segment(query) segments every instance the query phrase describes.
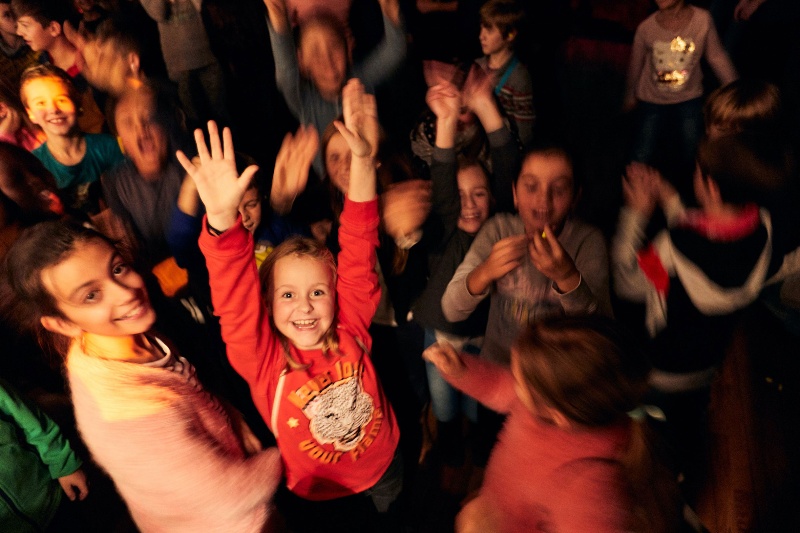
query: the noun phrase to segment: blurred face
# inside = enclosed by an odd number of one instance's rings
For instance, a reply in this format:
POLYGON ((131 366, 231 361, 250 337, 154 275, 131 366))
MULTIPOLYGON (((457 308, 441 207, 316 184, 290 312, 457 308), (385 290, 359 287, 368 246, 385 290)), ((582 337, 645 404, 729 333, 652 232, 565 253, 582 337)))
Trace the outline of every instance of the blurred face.
POLYGON ((470 234, 475 234, 487 219, 490 211, 490 194, 486 176, 480 167, 470 166, 460 170, 457 177, 459 194, 461 202, 461 210, 457 225, 459 229, 470 234))
POLYGON ((70 95, 69 88, 65 82, 58 78, 47 77, 32 79, 24 84, 21 95, 30 119, 33 123, 39 125, 48 136, 65 136, 71 134, 76 129, 76 107, 70 95))
POLYGON ((0 4, 0 31, 5 36, 16 38, 16 22, 10 4, 0 4))
POLYGON ((328 100, 337 100, 345 81, 347 66, 347 51, 343 42, 331 28, 317 23, 311 22, 309 26, 303 29, 298 49, 298 58, 300 69, 314 84, 324 98, 328 100))
POLYGON ((100 89, 116 95, 121 94, 127 86, 128 79, 136 77, 138 73, 139 59, 138 55, 133 53, 126 55, 121 52, 111 38, 101 42, 96 39, 88 40, 81 53, 84 61, 84 68, 82 73, 91 84, 100 89))
POLYGON ((168 153, 168 140, 165 130, 155 121, 155 106, 152 95, 146 91, 138 91, 123 99, 117 106, 115 113, 115 121, 118 134, 121 140, 124 151, 134 164, 141 175, 146 178, 157 178, 167 161, 168 153))
POLYGON ((516 349, 512 347, 511 356, 511 369, 514 380, 515 391, 518 397, 523 404, 532 414, 545 422, 556 426, 565 428, 569 426, 569 422, 560 411, 548 405, 541 400, 531 387, 524 375, 519 362, 520 356, 516 349))
POLYGON ((672 8, 676 8, 681 6, 684 4, 684 0, 654 0, 659 10, 664 10, 672 8))
POLYGON ((525 226, 526 234, 530 236, 536 233, 541 234, 546 226, 559 233, 572 207, 574 198, 573 166, 559 153, 549 154, 537 153, 528 156, 523 163, 520 175, 513 189, 514 203, 525 226))
POLYGON ((511 44, 513 37, 504 38, 498 27, 494 25, 488 26, 482 24, 479 36, 479 38, 483 54, 488 55, 494 54, 504 50, 511 44))
POLYGON ((66 319, 65 327, 72 331, 72 338, 84 332, 108 336, 134 335, 148 331, 155 320, 155 314, 150 304, 143 280, 120 256, 112 246, 99 239, 77 244, 72 253, 58 264, 43 270, 41 274, 42 283, 54 298, 58 308, 66 319))
POLYGON ((238 207, 239 212, 241 215, 244 226, 252 235, 258 227, 261 221, 261 201, 256 188, 250 188, 245 193, 238 207))
POLYGON ((30 16, 25 15, 18 18, 16 25, 16 33, 23 38, 30 48, 35 51, 40 51, 49 49, 55 39, 60 33, 60 25, 55 22, 51 22, 47 27, 43 27, 40 23, 30 16))
POLYGON ((344 138, 341 134, 336 132, 330 140, 326 148, 325 157, 325 165, 327 174, 336 188, 344 194, 346 194, 348 189, 351 159, 351 151, 344 138))
POLYGON ((290 255, 280 259, 275 263, 273 272, 272 317, 276 327, 295 347, 302 349, 316 349, 321 348, 324 335, 330 328, 333 322, 335 307, 333 281, 329 266, 313 257, 290 255))

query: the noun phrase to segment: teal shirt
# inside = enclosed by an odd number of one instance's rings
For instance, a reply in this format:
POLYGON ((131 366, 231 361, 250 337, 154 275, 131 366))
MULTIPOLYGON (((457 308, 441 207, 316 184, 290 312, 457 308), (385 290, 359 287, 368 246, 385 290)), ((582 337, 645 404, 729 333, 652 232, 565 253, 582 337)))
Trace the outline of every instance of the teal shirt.
POLYGON ((98 212, 99 188, 99 179, 103 173, 124 161, 124 157, 116 140, 113 136, 106 134, 85 134, 86 152, 82 160, 77 165, 65 165, 56 160, 45 143, 32 152, 54 176, 57 186, 64 194, 66 205, 92 214, 98 212), (97 192, 93 193, 92 185, 96 183, 97 192))
POLYGON ((57 479, 75 472, 82 464, 72 449, 56 423, 34 406, 27 403, 15 392, 7 382, 0 380, 0 531, 17 532, 42 531, 49 525, 63 497, 63 491, 57 479))

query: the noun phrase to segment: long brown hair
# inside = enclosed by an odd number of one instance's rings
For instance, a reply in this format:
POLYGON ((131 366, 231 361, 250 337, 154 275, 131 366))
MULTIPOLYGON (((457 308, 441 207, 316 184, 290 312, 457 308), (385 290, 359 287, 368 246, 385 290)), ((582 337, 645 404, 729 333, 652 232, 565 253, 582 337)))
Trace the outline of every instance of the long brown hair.
MULTIPOLYGON (((307 369, 307 365, 302 365, 292 356, 288 341, 276 327, 271 312, 274 287, 274 274, 276 263, 284 257, 294 256, 318 261, 327 267, 331 273, 332 288, 336 286, 337 274, 335 261, 333 255, 325 245, 311 238, 299 236, 295 236, 288 239, 275 248, 266 258, 259 269, 263 302, 270 311, 270 324, 274 334, 280 338, 289 367, 293 370, 307 369)), ((336 313, 329 329, 324 335, 322 341, 322 346, 323 353, 339 354, 338 337, 336 330, 337 323, 336 313)))
MULTIPOLYGON (((525 328, 513 347, 521 372, 535 398, 540 398, 547 406, 557 410, 572 422, 585 427, 601 427, 613 425, 629 419, 628 413, 639 407, 647 387, 646 378, 649 368, 645 358, 614 322, 597 317, 560 317, 545 320, 525 328)), ((673 532, 679 520, 679 498, 674 478, 655 456, 645 419, 633 419, 628 448, 619 459, 625 473, 634 507, 632 528, 638 531, 673 532)))

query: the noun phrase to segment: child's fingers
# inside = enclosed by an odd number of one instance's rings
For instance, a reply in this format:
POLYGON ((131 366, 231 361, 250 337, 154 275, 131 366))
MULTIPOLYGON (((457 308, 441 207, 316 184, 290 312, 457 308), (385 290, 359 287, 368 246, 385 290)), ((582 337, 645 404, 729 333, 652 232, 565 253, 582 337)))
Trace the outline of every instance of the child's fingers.
POLYGON ((222 150, 218 128, 215 121, 211 120, 208 123, 209 142, 211 155, 211 159, 217 160, 222 158, 222 150))
POLYGON ((231 161, 235 161, 235 154, 231 130, 226 126, 223 130, 223 156, 225 160, 231 161))
POLYGON ((179 149, 176 153, 176 157, 181 165, 183 167, 187 174, 193 177, 197 170, 197 168, 193 162, 179 149))
POLYGON ((239 178, 238 183, 239 186, 242 191, 245 191, 248 187, 254 176, 259 169, 258 165, 250 165, 244 170, 239 178))
POLYGON ((202 164, 211 159, 205 140, 202 130, 198 128, 194 130, 194 135, 195 143, 197 148, 198 156, 202 164))

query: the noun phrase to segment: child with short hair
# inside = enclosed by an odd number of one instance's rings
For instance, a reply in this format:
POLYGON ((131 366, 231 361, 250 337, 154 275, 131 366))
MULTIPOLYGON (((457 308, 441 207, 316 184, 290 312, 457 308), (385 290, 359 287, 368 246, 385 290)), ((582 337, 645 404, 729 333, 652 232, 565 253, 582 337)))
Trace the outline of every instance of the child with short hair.
POLYGON ((694 474, 701 460, 707 426, 706 416, 712 382, 723 359, 741 310, 756 300, 769 275, 773 244, 773 226, 770 214, 764 207, 768 198, 783 186, 780 172, 759 161, 759 154, 740 143, 734 152, 735 138, 726 136, 719 139, 702 141, 698 151, 698 161, 693 184, 699 209, 685 209, 674 188, 666 182, 656 170, 641 164, 631 164, 622 183, 626 205, 622 208, 612 250, 614 287, 620 298, 645 304, 645 324, 651 340, 649 352, 653 367, 648 380, 655 394, 654 400, 665 412, 678 467, 688 468, 687 475, 694 474), (645 229, 657 205, 663 210, 668 226, 648 242, 645 238, 645 229))
POLYGON ((482 357, 505 364, 509 361, 511 343, 522 326, 550 315, 569 315, 595 312, 611 315, 608 276, 608 260, 605 241, 600 231, 570 216, 579 188, 576 184, 571 158, 565 149, 557 145, 545 145, 530 151, 523 159, 521 170, 513 185, 513 200, 518 214, 498 213, 484 224, 442 296, 442 308, 445 318, 453 322, 466 319, 483 299, 490 296, 491 302, 485 340, 481 353, 482 357))
POLYGON ((458 352, 446 342, 430 346, 424 354, 450 383, 507 416, 500 437, 487 466, 484 481, 477 496, 464 506, 456 519, 456 530, 467 532, 495 531, 509 533, 541 530, 543 523, 551 531, 648 531, 669 532, 678 530, 679 506, 673 481, 655 459, 647 439, 646 417, 641 406, 647 368, 644 357, 634 351, 610 322, 586 317, 550 318, 525 327, 511 348, 510 368, 458 352))
POLYGON ((4 496, 0 501, 0 526, 5 531, 29 531, 32 527, 40 531, 46 531, 51 524, 58 526, 60 521, 69 516, 63 496, 72 501, 85 499, 89 490, 85 474, 81 468, 82 462, 73 450, 57 424, 38 408, 23 399, 8 382, 0 379, 0 412, 3 417, 3 423, 0 427, 0 461, 4 465, 0 472, 0 488, 4 496))
POLYGON ((653 165, 655 153, 661 143, 678 148, 667 151, 678 169, 690 168, 703 130, 702 114, 703 98, 702 73, 700 59, 705 57, 723 86, 737 78, 736 70, 723 47, 708 11, 690 4, 685 0, 656 0, 658 10, 639 25, 635 33, 624 100, 624 109, 631 110, 638 106, 638 115, 631 160, 653 165))
POLYGON ((199 383, 193 366, 150 331, 156 317, 142 277, 134 271, 108 237, 75 222, 49 221, 26 229, 7 253, 3 276, 5 314, 21 327, 34 332, 58 354, 63 355, 78 430, 97 464, 109 473, 140 531, 262 531, 270 515, 271 500, 280 478, 280 458, 275 448, 264 450, 234 412, 230 412, 199 383))
POLYGON ((514 46, 518 39, 524 17, 524 11, 516 0, 490 0, 480 8, 481 25, 480 36, 481 49, 485 55, 474 62, 494 78, 494 92, 504 113, 508 118, 523 147, 528 148, 532 144, 535 114, 531 79, 527 67, 520 62, 514 50, 514 46))
POLYGON ((123 156, 116 139, 107 134, 83 134, 76 121, 81 111, 76 107, 80 97, 67 73, 55 66, 42 64, 32 67, 23 73, 20 89, 20 96, 31 121, 44 131, 47 141, 33 152, 53 175, 59 188, 64 191, 68 206, 91 215, 97 214, 100 210, 100 193, 99 188, 101 175, 124 160, 123 156))
POLYGON ((100 133, 105 128, 105 119, 86 80, 81 74, 82 67, 79 61, 79 55, 76 48, 66 37, 63 31, 64 24, 71 12, 68 3, 58 0, 12 0, 12 6, 17 18, 17 34, 21 36, 34 52, 39 52, 39 63, 51 64, 65 71, 73 81, 79 95, 75 102, 81 113, 78 119, 79 128, 85 133, 100 133))
POLYGON ((750 133, 777 134, 783 133, 783 107, 779 88, 773 84, 762 80, 748 79, 739 79, 716 89, 707 99, 704 108, 705 127, 706 135, 712 139, 729 134, 734 134, 744 131, 750 133))
MULTIPOLYGON (((293 40, 284 0, 265 0, 268 12, 269 33, 275 62, 276 83, 293 115, 304 125, 313 125, 318 132, 324 132, 329 124, 342 113, 341 90, 348 78, 358 78, 371 91, 384 82, 398 69, 405 57, 406 49, 406 40, 397 0, 378 0, 383 16, 384 38, 362 62, 352 64, 351 51, 343 26, 337 18, 324 12, 319 13, 303 21, 299 27, 297 42, 293 40)), ((324 176, 324 162, 319 154, 313 164, 318 176, 324 176)))

